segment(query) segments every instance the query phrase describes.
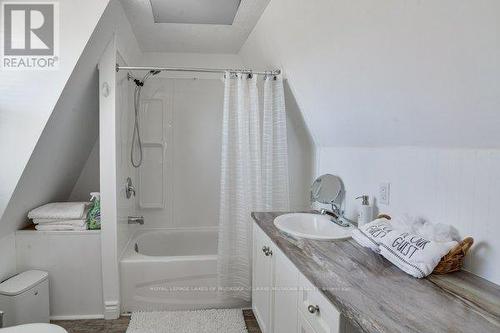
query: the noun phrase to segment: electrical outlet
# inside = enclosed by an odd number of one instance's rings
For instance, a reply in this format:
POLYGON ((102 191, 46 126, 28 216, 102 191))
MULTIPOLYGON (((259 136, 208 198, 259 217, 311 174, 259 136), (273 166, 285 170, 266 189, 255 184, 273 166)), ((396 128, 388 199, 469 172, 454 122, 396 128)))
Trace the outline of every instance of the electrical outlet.
POLYGON ((379 194, 378 201, 380 204, 389 205, 390 201, 390 183, 380 183, 379 186, 379 194))

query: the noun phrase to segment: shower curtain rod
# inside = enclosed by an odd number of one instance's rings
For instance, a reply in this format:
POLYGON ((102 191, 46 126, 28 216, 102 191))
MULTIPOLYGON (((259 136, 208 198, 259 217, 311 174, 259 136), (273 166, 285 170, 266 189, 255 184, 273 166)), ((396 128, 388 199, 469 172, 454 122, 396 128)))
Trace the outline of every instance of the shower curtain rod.
POLYGON ((235 72, 252 74, 261 75, 278 75, 282 73, 280 69, 265 71, 254 71, 250 69, 227 69, 205 68, 199 68, 177 67, 156 67, 134 66, 122 66, 116 65, 116 71, 123 70, 135 70, 158 71, 167 71, 190 72, 215 73, 235 72))

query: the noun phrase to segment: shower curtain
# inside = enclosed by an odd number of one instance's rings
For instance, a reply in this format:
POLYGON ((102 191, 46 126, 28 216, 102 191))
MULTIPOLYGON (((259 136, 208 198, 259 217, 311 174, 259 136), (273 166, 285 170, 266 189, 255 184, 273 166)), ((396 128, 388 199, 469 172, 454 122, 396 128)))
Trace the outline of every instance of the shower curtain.
POLYGON ((259 101, 256 75, 226 73, 225 78, 221 167, 220 208, 218 250, 218 279, 220 292, 229 297, 247 301, 251 300, 251 278, 252 226, 250 214, 252 211, 267 210, 288 210, 288 173, 285 111, 282 82, 281 78, 271 76, 264 78, 264 98, 262 111, 259 101))

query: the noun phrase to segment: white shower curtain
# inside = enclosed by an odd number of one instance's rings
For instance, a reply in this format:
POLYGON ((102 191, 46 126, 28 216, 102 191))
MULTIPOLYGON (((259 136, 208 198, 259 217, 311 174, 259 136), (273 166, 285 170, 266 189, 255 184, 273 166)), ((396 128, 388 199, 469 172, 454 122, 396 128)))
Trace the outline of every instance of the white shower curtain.
POLYGON ((263 201, 264 209, 268 211, 289 211, 289 188, 288 165, 288 152, 287 139, 286 118, 283 84, 281 78, 274 76, 266 76, 264 80, 263 124, 263 155, 262 160, 263 182, 263 201))
POLYGON ((288 183, 286 129, 282 79, 272 77, 265 80, 264 87, 264 113, 260 112, 257 84, 257 77, 246 74, 234 74, 226 73, 225 83, 221 169, 220 208, 218 250, 218 277, 220 290, 224 295, 244 301, 251 300, 251 259, 252 245, 251 212, 267 209, 288 209, 288 183), (264 124, 261 130, 261 117, 264 124))

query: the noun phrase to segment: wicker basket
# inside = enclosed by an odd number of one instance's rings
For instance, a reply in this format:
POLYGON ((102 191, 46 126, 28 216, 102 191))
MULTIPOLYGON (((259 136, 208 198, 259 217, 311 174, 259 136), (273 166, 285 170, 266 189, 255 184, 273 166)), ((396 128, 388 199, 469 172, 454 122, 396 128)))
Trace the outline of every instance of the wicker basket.
POLYGON ((445 255, 434 269, 433 272, 435 274, 445 274, 457 271, 461 269, 464 263, 464 258, 473 243, 473 237, 467 237, 458 244, 446 255, 445 255))
MULTIPOLYGON (((453 272, 458 271, 463 267, 464 262, 464 258, 474 242, 472 237, 467 237, 457 244, 448 254, 441 258, 441 260, 438 264, 433 271, 434 274, 445 274, 453 272)), ((377 218, 383 218, 391 220, 390 216, 386 214, 380 214, 377 218)))

